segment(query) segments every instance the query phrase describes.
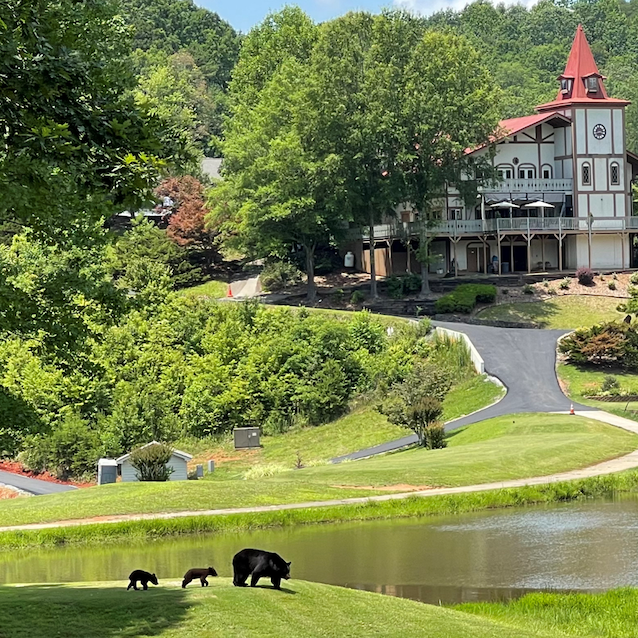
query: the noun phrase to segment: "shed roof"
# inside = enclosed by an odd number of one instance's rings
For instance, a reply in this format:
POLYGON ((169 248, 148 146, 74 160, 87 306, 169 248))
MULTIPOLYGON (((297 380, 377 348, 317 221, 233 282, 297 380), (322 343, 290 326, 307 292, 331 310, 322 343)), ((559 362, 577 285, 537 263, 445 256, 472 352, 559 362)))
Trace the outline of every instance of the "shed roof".
MULTIPOLYGON (((183 460, 188 461, 192 459, 192 455, 175 449, 173 449, 173 455, 183 459, 183 460)), ((130 457, 132 453, 128 453, 116 459, 117 464, 119 465, 130 457)), ((140 447, 145 448, 154 445, 159 445, 160 443, 156 441, 153 441, 140 447)))

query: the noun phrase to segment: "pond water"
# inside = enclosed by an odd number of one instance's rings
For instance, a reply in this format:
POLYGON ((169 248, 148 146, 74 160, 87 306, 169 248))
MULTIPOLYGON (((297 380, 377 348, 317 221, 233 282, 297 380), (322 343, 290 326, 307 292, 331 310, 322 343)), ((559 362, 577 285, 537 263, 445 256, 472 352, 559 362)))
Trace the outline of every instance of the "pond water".
POLYGON ((506 599, 537 590, 596 591, 626 585, 638 585, 638 495, 623 495, 615 499, 486 512, 424 520, 415 519, 315 526, 217 536, 191 536, 133 544, 0 553, 0 583, 123 580, 136 567, 157 573, 159 578, 180 578, 189 567, 213 565, 221 576, 231 576, 231 559, 235 552, 247 546, 274 550, 292 563, 292 577, 412 598, 430 603, 506 599))

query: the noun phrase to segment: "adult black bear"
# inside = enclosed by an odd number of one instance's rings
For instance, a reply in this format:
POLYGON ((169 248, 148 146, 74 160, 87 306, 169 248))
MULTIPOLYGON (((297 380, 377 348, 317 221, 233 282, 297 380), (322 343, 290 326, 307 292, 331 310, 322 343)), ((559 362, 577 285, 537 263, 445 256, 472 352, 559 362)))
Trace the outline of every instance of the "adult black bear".
POLYGON ((262 550, 252 549, 243 549, 234 556, 233 561, 233 567, 234 573, 233 584, 236 586, 246 586, 247 577, 252 574, 250 586, 255 587, 261 577, 270 577, 272 584, 275 589, 280 589, 281 579, 290 579, 290 562, 285 562, 278 554, 262 550))
POLYGON ((190 582, 196 578, 200 578, 201 586, 203 587, 208 585, 207 577, 210 576, 215 576, 214 577, 218 575, 216 571, 212 566, 207 568, 193 568, 187 571, 184 577, 182 584, 182 588, 185 588, 190 582))
POLYGON ((138 580, 142 585, 144 590, 148 590, 148 583, 150 582, 154 584, 154 585, 158 585, 158 580, 155 574, 150 573, 142 570, 134 570, 129 576, 130 581, 127 590, 128 590, 132 587, 136 590, 138 590, 137 584, 138 580))

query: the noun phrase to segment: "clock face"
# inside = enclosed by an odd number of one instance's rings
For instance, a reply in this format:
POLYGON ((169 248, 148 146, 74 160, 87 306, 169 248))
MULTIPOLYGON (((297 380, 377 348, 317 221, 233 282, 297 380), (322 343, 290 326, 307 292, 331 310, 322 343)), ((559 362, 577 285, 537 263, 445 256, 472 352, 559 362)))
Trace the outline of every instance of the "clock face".
POLYGON ((593 128, 593 133, 594 137, 598 140, 602 140, 606 135, 606 129, 604 125, 600 124, 596 124, 593 128))

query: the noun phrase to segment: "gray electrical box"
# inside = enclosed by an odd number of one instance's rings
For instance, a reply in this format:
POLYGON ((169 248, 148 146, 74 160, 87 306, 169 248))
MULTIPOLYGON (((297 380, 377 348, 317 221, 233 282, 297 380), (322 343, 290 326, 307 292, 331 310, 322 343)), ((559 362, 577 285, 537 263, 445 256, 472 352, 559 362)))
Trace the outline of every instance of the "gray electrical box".
POLYGON ((115 483, 117 479, 117 461, 113 459, 100 458, 98 462, 98 485, 113 483, 115 483))
POLYGON ((234 434, 234 445, 235 449, 252 448, 260 447, 260 428, 256 427, 247 427, 243 428, 235 428, 233 432, 234 434))

